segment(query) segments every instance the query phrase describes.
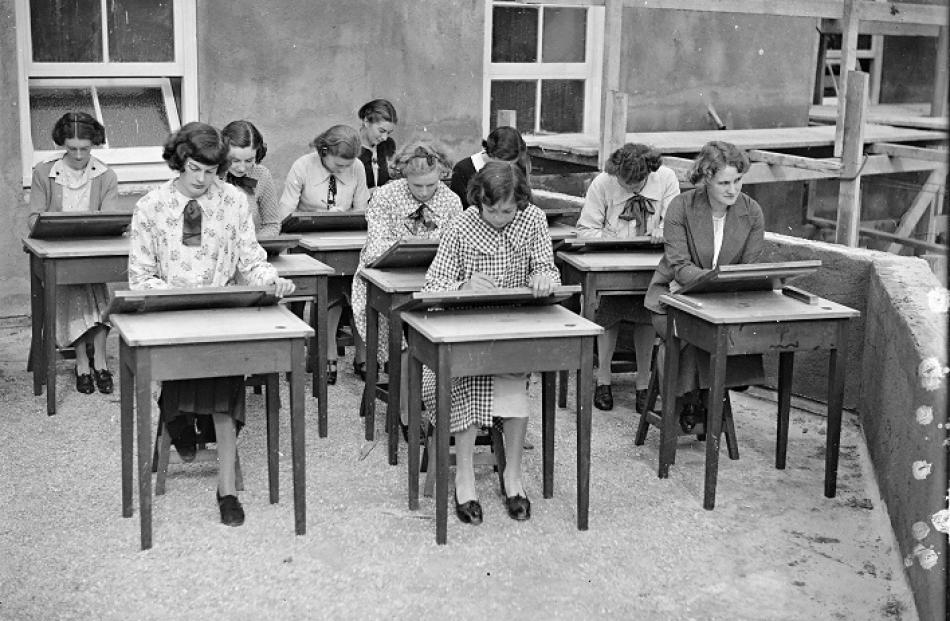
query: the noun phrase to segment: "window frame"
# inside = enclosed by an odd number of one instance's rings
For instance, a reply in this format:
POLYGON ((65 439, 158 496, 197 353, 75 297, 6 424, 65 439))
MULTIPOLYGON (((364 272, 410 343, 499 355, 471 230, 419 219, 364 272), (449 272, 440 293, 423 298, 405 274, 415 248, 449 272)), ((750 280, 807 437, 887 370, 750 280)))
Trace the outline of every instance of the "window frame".
MULTIPOLYGON (((171 0, 173 10, 174 62, 143 62, 128 63, 106 61, 99 63, 33 62, 30 0, 15 0, 17 42, 18 46, 18 72, 20 137, 23 187, 30 187, 33 166, 61 152, 57 150, 35 149, 33 145, 30 102, 31 88, 84 88, 138 86, 161 88, 170 130, 178 130, 180 123, 198 119, 197 64, 197 0, 171 0), (181 80, 181 112, 180 116, 171 86, 172 77, 181 80), (69 77, 83 74, 90 77, 69 77)), ((162 145, 144 145, 139 147, 111 148, 107 146, 93 150, 93 155, 116 170, 120 182, 162 181, 173 176, 161 157, 162 145)), ((100 0, 103 7, 103 58, 108 59, 108 16, 105 10, 107 0, 100 0)), ((101 122, 101 113, 94 93, 97 116, 101 122)))
POLYGON ((530 133, 536 135, 546 135, 540 131, 542 80, 584 80, 584 98, 583 125, 579 133, 588 136, 599 136, 600 128, 601 88, 603 74, 604 7, 549 2, 528 4, 516 1, 495 0, 486 2, 484 63, 485 69, 483 83, 483 134, 487 135, 491 130, 491 86, 493 81, 536 81, 534 129, 530 133), (542 14, 545 8, 574 8, 587 9, 585 61, 578 63, 546 63, 542 61, 543 21, 539 21, 537 45, 538 61, 531 63, 494 63, 491 58, 492 46, 493 10, 496 6, 537 8, 542 14))

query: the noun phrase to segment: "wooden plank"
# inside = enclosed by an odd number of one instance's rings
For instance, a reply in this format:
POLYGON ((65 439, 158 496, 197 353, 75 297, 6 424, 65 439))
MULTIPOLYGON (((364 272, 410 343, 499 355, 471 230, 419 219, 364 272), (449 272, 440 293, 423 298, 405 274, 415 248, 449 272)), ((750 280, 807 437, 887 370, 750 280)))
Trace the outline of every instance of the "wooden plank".
MULTIPOLYGON (((622 34, 623 4, 621 0, 607 0, 605 20, 603 74, 601 101, 600 138, 599 143, 598 168, 603 169, 606 159, 612 151, 611 146, 615 124, 614 117, 617 113, 616 102, 611 94, 621 92, 621 81, 620 77, 622 34)), ((623 120, 626 124, 626 102, 624 99, 624 108, 623 120)), ((626 132, 625 124, 622 133, 626 132)))
MULTIPOLYGON (((901 218, 900 224, 894 232, 896 236, 905 237, 910 235, 916 227, 921 217, 926 213, 927 209, 936 199, 937 191, 929 188, 940 188, 946 175, 946 170, 936 169, 931 173, 910 207, 901 218)), ((900 251, 900 244, 896 242, 887 247, 889 252, 896 253, 900 251)))
POLYGON ((871 0, 862 0, 855 3, 860 21, 923 24, 942 24, 947 22, 947 8, 945 3, 941 5, 931 5, 904 3, 882 2, 871 0))
POLYGON ((840 161, 829 159, 820 159, 797 156, 760 150, 750 150, 747 154, 751 161, 758 161, 773 165, 820 171, 839 171, 841 167, 840 161))
MULTIPOLYGON (((890 233, 883 231, 862 226, 859 230, 860 234, 869 237, 886 241, 894 241, 906 246, 944 256, 948 255, 948 250, 947 246, 939 244, 931 243, 911 238, 902 238, 890 233)), ((827 228, 836 229, 836 223, 829 219, 813 217, 808 219, 808 223, 813 224, 822 228, 827 228)))
POLYGON ((889 143, 875 143, 870 146, 868 150, 871 153, 883 154, 892 157, 908 158, 945 164, 948 160, 948 150, 932 149, 889 143))
MULTIPOLYGON (((939 26, 932 24, 924 24, 884 21, 862 20, 859 27, 861 34, 892 36, 914 36, 937 37, 939 33, 939 26)), ((821 20, 820 31, 826 34, 842 34, 842 19, 826 18, 821 20)))
POLYGON ((496 113, 496 127, 501 127, 506 126, 513 127, 517 127, 517 110, 503 110, 499 109, 496 113))
MULTIPOLYGON (((930 130, 948 130, 948 116, 933 117, 929 116, 931 108, 929 104, 878 104, 869 106, 866 117, 868 123, 889 125, 930 130)), ((833 105, 812 105, 809 110, 809 122, 834 124, 837 120, 837 107, 833 105)))
MULTIPOLYGON (((843 136, 845 124, 845 117, 847 106, 847 95, 848 87, 845 76, 856 69, 857 44, 859 31, 858 13, 855 6, 856 0, 844 0, 842 41, 841 42, 840 73, 841 78, 844 83, 838 90, 837 117, 835 128, 834 157, 841 157, 843 152, 843 136)), ((862 124, 864 118, 862 113, 862 124)))
POLYGON ((866 72, 852 71, 847 74, 847 101, 845 109, 842 151, 842 165, 837 216, 836 242, 851 247, 857 247, 861 215, 860 190, 861 185, 860 170, 863 151, 863 134, 865 125, 864 118, 869 77, 866 72))
POLYGON ((609 131, 605 137, 607 141, 601 154, 600 163, 602 169, 612 153, 622 147, 624 143, 626 135, 628 101, 628 97, 626 93, 618 91, 613 91, 609 93, 609 98, 611 111, 610 116, 611 122, 609 131))
POLYGON ((771 0, 624 0, 624 6, 634 8, 644 8, 691 11, 735 13, 776 16, 823 18, 840 18, 842 14, 841 0, 783 0, 779 2, 771 0))
POLYGON ((948 62, 950 62, 950 50, 948 50, 948 27, 945 25, 940 28, 937 43, 937 52, 935 66, 934 89, 931 102, 930 116, 935 117, 946 117, 947 113, 948 83, 948 62))

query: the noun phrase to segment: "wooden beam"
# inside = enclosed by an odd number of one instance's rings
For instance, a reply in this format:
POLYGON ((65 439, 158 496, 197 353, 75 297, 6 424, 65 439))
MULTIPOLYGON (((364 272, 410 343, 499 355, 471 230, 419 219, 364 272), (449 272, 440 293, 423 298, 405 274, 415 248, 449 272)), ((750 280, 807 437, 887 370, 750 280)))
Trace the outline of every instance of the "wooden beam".
POLYGON ((944 164, 948 162, 948 156, 950 153, 946 150, 916 147, 907 145, 888 143, 876 143, 869 146, 868 151, 871 153, 887 155, 891 157, 907 158, 940 163, 944 164))
POLYGON ((624 6, 636 8, 662 9, 706 12, 751 14, 760 15, 817 18, 840 18, 842 14, 841 0, 782 0, 778 2, 771 0, 624 0, 624 6))
POLYGON ((861 217, 861 161, 863 153, 863 138, 869 77, 867 73, 852 70, 846 77, 847 102, 843 125, 844 125, 841 159, 842 166, 837 215, 836 242, 851 247, 856 247, 858 243, 858 233, 861 217))
POLYGON ((624 92, 616 91, 612 91, 608 94, 611 110, 611 125, 606 137, 607 141, 604 152, 601 155, 601 167, 602 169, 607 160, 613 152, 622 147, 625 142, 626 134, 628 103, 628 95, 624 92))
MULTIPOLYGON (((892 241, 903 245, 945 256, 948 254, 948 249, 945 245, 935 244, 910 238, 899 237, 891 233, 866 227, 861 227, 858 233, 869 237, 886 241, 892 241)), ((808 223, 813 224, 822 228, 827 228, 836 229, 836 223, 829 219, 813 217, 808 219, 808 223)))
MULTIPOLYGON (((901 237, 909 236, 936 197, 938 190, 929 189, 929 187, 941 187, 946 172, 938 169, 931 173, 910 207, 901 218, 900 223, 894 234, 901 237)), ((897 242, 888 247, 889 252, 899 252, 899 246, 897 242)))
POLYGON ((882 2, 862 0, 856 3, 860 21, 867 21, 916 24, 944 24, 947 20, 947 8, 945 3, 941 5, 933 5, 902 3, 882 2))
POLYGON ((835 157, 841 157, 842 153, 843 135, 845 120, 845 114, 847 106, 847 93, 849 89, 845 79, 848 73, 856 69, 856 62, 858 34, 858 12, 855 5, 857 0, 844 0, 843 17, 842 21, 844 28, 842 36, 840 58, 840 75, 841 81, 838 91, 837 116, 834 149, 833 153, 835 157))
POLYGON ((768 151, 754 149, 746 152, 751 161, 763 162, 775 166, 782 166, 817 171, 832 171, 836 173, 841 170, 841 165, 840 161, 829 159, 819 159, 785 154, 768 151))
POLYGON ((517 110, 508 110, 498 109, 496 112, 496 127, 501 127, 506 126, 513 127, 517 127, 517 110))
MULTIPOLYGON (((938 37, 940 28, 937 24, 917 24, 898 22, 860 21, 859 30, 861 34, 893 36, 911 36, 938 37)), ((842 20, 826 18, 821 20, 820 31, 826 34, 839 34, 843 32, 842 20)))
MULTIPOLYGON (((603 169, 607 158, 609 157, 612 137, 611 133, 614 127, 614 104, 611 93, 620 91, 621 57, 623 5, 622 0, 606 0, 605 21, 603 74, 601 98, 601 115, 600 138, 598 161, 598 167, 603 169)), ((626 117, 624 112, 624 122, 626 122, 626 117)))
POLYGON ((940 33, 937 40, 937 47, 934 82, 934 90, 932 96, 930 115, 932 117, 941 117, 947 115, 948 81, 948 62, 950 62, 950 50, 948 50, 948 27, 945 25, 940 28, 940 33))

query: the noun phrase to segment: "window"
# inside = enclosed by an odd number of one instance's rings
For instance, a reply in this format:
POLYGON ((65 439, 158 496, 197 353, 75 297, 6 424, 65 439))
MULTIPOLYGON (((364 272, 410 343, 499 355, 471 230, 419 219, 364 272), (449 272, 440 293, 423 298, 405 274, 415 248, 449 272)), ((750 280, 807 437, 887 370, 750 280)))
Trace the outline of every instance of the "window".
POLYGON ((182 119, 197 119, 196 0, 86 0, 82 2, 63 2, 59 0, 16 0, 16 9, 20 72, 20 123, 24 186, 29 185, 33 166, 62 151, 50 139, 51 126, 66 111, 85 111, 97 118, 106 128, 107 143, 93 153, 116 170, 121 182, 145 182, 162 180, 172 176, 161 157, 161 146, 170 131, 178 130, 182 119))
POLYGON ((597 7, 560 6, 554 4, 532 5, 510 2, 487 3, 486 74, 484 110, 486 133, 498 125, 498 110, 514 110, 517 129, 525 134, 575 133, 597 134, 599 121, 603 20, 603 8, 597 7))

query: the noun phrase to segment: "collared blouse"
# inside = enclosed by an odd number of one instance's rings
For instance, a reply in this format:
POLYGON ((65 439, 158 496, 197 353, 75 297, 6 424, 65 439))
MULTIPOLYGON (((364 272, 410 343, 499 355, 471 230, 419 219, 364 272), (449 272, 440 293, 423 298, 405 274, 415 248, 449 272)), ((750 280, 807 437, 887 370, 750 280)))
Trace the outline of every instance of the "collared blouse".
POLYGON ((241 190, 217 178, 206 193, 196 199, 202 211, 200 248, 183 250, 182 238, 183 212, 190 199, 175 189, 175 180, 170 180, 141 198, 136 205, 130 230, 129 283, 131 289, 157 289, 174 287, 225 286, 233 283, 239 273, 250 286, 269 286, 277 281, 277 270, 267 262, 265 252, 256 240, 253 222, 246 194, 241 190))
POLYGON ((331 173, 323 164, 319 155, 315 152, 299 157, 292 166, 286 178, 283 193, 280 200, 281 213, 285 216, 295 210, 308 211, 336 211, 365 210, 369 201, 370 193, 367 187, 365 168, 360 160, 354 160, 353 164, 341 172, 331 175, 336 178, 336 192, 333 207, 328 206, 331 173))
POLYGON ((651 234, 656 229, 662 234, 665 214, 670 201, 680 193, 678 180, 674 171, 666 166, 661 166, 658 170, 650 173, 644 186, 638 194, 654 203, 654 214, 647 220, 645 230, 639 231, 636 220, 624 220, 620 218, 627 201, 637 194, 626 189, 620 184, 616 176, 603 172, 594 178, 585 196, 585 202, 576 224, 578 237, 589 238, 626 238, 651 234))
POLYGON ((248 195, 251 206, 251 212, 258 237, 271 237, 279 235, 282 215, 272 175, 267 167, 256 163, 247 170, 245 176, 249 179, 253 179, 256 183, 252 192, 245 191, 248 195))

